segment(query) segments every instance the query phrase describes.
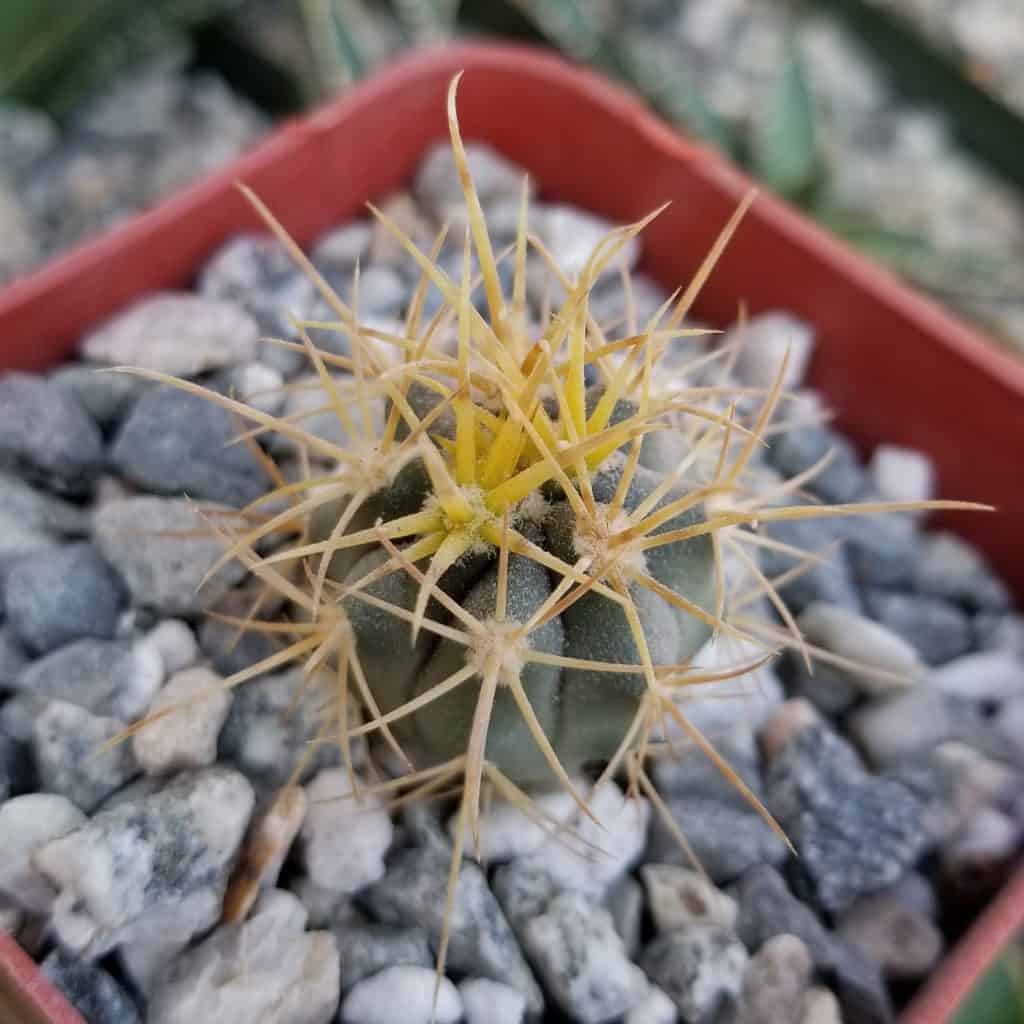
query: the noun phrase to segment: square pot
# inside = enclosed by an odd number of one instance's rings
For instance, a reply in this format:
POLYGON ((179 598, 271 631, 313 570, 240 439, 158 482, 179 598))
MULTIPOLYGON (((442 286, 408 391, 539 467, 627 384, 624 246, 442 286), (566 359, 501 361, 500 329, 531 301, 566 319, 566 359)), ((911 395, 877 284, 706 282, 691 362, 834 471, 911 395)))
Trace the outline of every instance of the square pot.
MULTIPOLYGON (((301 243, 361 212, 363 203, 403 186, 430 144, 446 136, 444 94, 455 71, 467 71, 458 101, 463 137, 486 142, 531 172, 545 196, 569 202, 621 222, 634 221, 668 199, 673 204, 645 231, 643 269, 670 289, 690 277, 751 182, 712 150, 686 142, 635 99, 603 79, 549 54, 516 46, 469 44, 412 55, 305 119, 288 123, 244 158, 0 292, 0 368, 43 369, 70 354, 81 334, 147 291, 185 286, 204 259, 231 235, 261 226, 233 184, 241 180, 254 189, 301 243)), ((964 535, 986 553, 1003 577, 1024 597, 1024 560, 1012 511, 1024 498, 1019 446, 1024 439, 1024 366, 940 308, 830 237, 777 198, 760 195, 703 292, 695 313, 710 322, 731 322, 742 299, 752 313, 774 308, 790 311, 815 325, 818 340, 808 380, 838 413, 838 426, 866 450, 881 441, 921 448, 936 461, 940 496, 989 502, 1002 510, 990 516, 944 514, 935 521, 964 535)), ((1008 937, 1024 922, 1024 869, 929 982, 903 1019, 914 1024, 943 1022, 1008 937)), ((38 1013, 17 1020, 78 1022, 9 938, 0 934, 0 1010, 5 988, 36 1004, 38 1013)))

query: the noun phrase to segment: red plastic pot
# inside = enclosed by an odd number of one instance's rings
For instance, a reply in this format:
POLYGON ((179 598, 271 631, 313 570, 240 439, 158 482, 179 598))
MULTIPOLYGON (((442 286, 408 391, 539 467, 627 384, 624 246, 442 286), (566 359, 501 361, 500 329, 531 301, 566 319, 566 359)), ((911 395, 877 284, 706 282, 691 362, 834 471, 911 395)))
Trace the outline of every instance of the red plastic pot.
MULTIPOLYGON (((41 369, 70 354, 82 332, 149 290, 185 286, 200 263, 229 236, 259 224, 232 184, 242 180, 256 191, 301 242, 359 213, 365 200, 382 196, 406 182, 428 145, 445 136, 444 93, 454 71, 467 71, 458 98, 463 135, 486 141, 531 172, 544 195, 571 202, 621 221, 634 220, 669 199, 673 205, 645 232, 644 268, 668 287, 687 280, 751 182, 708 148, 687 142, 626 93, 595 75, 544 53, 518 47, 471 44, 412 55, 318 112, 284 127, 240 161, 0 292, 0 367, 41 369)), ((1024 430, 1024 367, 940 308, 842 245, 773 196, 759 197, 702 295, 696 312, 710 321, 730 322, 741 299, 753 313, 774 307, 792 311, 816 325, 819 340, 809 378, 839 413, 839 426, 866 449, 883 440, 919 447, 935 458, 941 495, 989 502, 1001 510, 994 515, 945 515, 940 521, 976 543, 1024 598, 1024 559, 1013 513, 1024 499, 1024 477, 1019 466, 1024 430)), ((920 995, 903 1019, 918 1024, 944 1022, 1003 942, 1024 922, 1024 868, 920 995)), ((0 935, 0 983, 26 994, 47 988, 0 935)), ((73 1022, 76 1015, 61 1012, 48 994, 38 1005, 41 1020, 73 1022)))

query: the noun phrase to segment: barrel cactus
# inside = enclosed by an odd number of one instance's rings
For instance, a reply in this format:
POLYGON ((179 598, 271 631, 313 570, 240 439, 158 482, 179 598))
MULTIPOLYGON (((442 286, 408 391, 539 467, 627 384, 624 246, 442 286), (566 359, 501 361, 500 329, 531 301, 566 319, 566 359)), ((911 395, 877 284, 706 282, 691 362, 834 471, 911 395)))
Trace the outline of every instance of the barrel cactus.
POLYGON ((255 195, 248 198, 320 291, 336 320, 295 323, 297 341, 277 342, 304 352, 344 433, 345 443, 323 438, 295 417, 273 415, 196 384, 141 370, 145 375, 209 397, 253 426, 250 443, 267 430, 294 442, 303 472, 289 480, 263 455, 276 487, 244 511, 245 526, 212 516, 209 525, 225 539, 221 565, 237 558, 284 609, 276 618, 236 617, 232 622, 283 639, 282 651, 225 681, 231 687, 294 660, 323 686, 329 718, 317 743, 338 743, 350 769, 355 738, 371 737, 397 777, 377 784, 378 791, 411 800, 462 787, 451 883, 461 850, 478 832, 482 789, 489 787, 543 821, 530 795, 563 786, 587 814, 589 786, 622 771, 659 805, 642 763, 670 720, 756 804, 756 799, 688 719, 678 698, 686 687, 748 672, 782 644, 808 650, 772 587, 742 550, 759 521, 868 512, 877 506, 784 505, 785 488, 760 500, 747 485, 747 472, 777 411, 785 365, 772 388, 754 395, 725 387, 688 387, 675 362, 659 365, 681 337, 702 333, 686 321, 693 302, 751 201, 748 197, 727 224, 692 282, 639 327, 610 342, 587 306, 593 285, 655 215, 608 234, 575 279, 567 279, 528 231, 528 190, 524 187, 516 239, 508 252, 495 256, 455 117, 456 78, 447 96, 451 143, 468 213, 459 275, 448 275, 438 261, 447 231, 425 253, 381 211, 374 211, 421 273, 402 333, 362 325, 356 302, 344 303, 255 195), (542 323, 533 322, 526 302, 527 249, 537 248, 564 298, 542 323), (697 667, 694 656, 713 634, 761 644, 754 657, 718 672, 697 667), (743 619, 726 556, 733 551, 743 579, 777 603, 779 627, 743 619), (310 335, 328 330, 342 336, 345 344, 319 348, 310 335), (427 289, 441 293, 441 307, 429 318, 424 312, 427 289), (510 294, 503 288, 502 261, 512 265, 510 294))

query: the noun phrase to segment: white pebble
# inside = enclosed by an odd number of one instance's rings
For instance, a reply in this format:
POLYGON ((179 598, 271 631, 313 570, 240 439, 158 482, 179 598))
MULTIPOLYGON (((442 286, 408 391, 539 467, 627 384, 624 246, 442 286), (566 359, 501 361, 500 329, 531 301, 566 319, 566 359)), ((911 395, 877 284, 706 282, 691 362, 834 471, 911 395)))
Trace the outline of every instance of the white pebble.
POLYGON ((706 877, 694 870, 680 866, 667 864, 647 864, 639 871, 647 892, 647 900, 657 931, 664 932, 694 924, 717 924, 729 930, 733 930, 738 914, 738 906, 735 900, 715 887, 706 877))
POLYGON ((526 999, 524 995, 510 986, 485 978, 471 978, 460 983, 458 990, 462 1000, 465 1017, 465 1024, 519 1024, 523 1021, 526 1009, 526 999))
POLYGON ((450 980, 442 977, 437 996, 436 1012, 431 1015, 434 1002, 435 974, 430 968, 416 966, 394 966, 386 969, 356 984, 342 1003, 340 1019, 345 1024, 455 1024, 463 1014, 460 995, 450 980))
POLYGON ((567 830, 561 834, 549 837, 543 846, 524 860, 540 865, 559 886, 601 897, 607 888, 639 860, 646 843, 647 828, 651 811, 649 803, 643 799, 627 799, 615 782, 609 782, 593 793, 589 801, 590 808, 599 825, 578 811, 567 830))
POLYGON ((232 696, 222 685, 222 678, 208 668, 198 667, 185 670, 173 675, 164 688, 158 693, 149 710, 150 716, 169 711, 165 716, 142 728, 132 739, 135 756, 145 772, 150 775, 166 774, 180 769, 202 767, 213 763, 216 758, 218 735, 228 712, 232 696))
POLYGON ((923 501, 932 499, 935 495, 936 473, 933 460, 922 452, 915 449, 883 444, 876 448, 870 460, 868 467, 875 489, 885 501, 923 501))
POLYGON ((651 986, 647 994, 642 1001, 633 1008, 625 1017, 624 1024, 676 1024, 678 1017, 675 1005, 664 991, 656 986, 651 986))
POLYGON ((119 695, 116 710, 118 717, 131 721, 141 716, 150 705, 165 680, 167 673, 162 654, 156 646, 144 638, 133 645, 132 652, 133 663, 131 672, 127 677, 126 684, 119 695))
POLYGON ((236 368, 231 377, 239 399, 257 410, 273 415, 281 411, 285 401, 284 380, 283 374, 277 369, 261 362, 252 362, 236 368))
POLYGON ((308 808, 302 832, 304 862, 310 877, 317 885, 340 892, 353 892, 380 879, 385 873, 384 857, 394 836, 391 817, 376 797, 364 793, 358 801, 352 795, 351 783, 345 771, 334 769, 320 772, 306 788, 308 808))
POLYGON ((883 694, 911 685, 922 673, 923 665, 915 649, 905 640, 886 627, 848 609, 822 602, 814 602, 798 616, 797 625, 808 642, 864 666, 864 670, 835 666, 836 670, 868 694, 883 694))
POLYGON ((996 651, 963 655, 947 663, 934 671, 931 677, 932 684, 949 695, 971 700, 1000 701, 1024 695, 1024 662, 1005 652, 996 651))
MULTIPOLYGON (((555 261, 566 275, 572 280, 579 276, 594 250, 615 227, 611 222, 569 205, 554 205, 547 208, 541 227, 541 233, 555 261)), ((627 243, 609 265, 610 270, 621 267, 632 269, 637 263, 640 252, 639 242, 634 238, 627 243)))
POLYGON ((71 801, 61 795, 36 793, 16 797, 0 805, 0 831, 3 853, 0 857, 0 890, 30 913, 47 914, 57 896, 57 891, 33 864, 33 854, 50 841, 64 836, 86 822, 86 817, 71 801))
POLYGON ((199 656, 199 648, 194 632, 187 623, 179 619, 164 619, 149 631, 143 641, 155 648, 161 656, 165 673, 174 674, 194 664, 199 656))
MULTIPOLYGON (((496 800, 480 819, 480 857, 483 862, 489 864, 531 854, 540 848, 550 836, 552 826, 529 815, 522 809, 503 800, 496 800)), ((539 810, 560 822, 568 821, 577 807, 570 793, 560 790, 535 797, 534 802, 539 810)), ((458 817, 457 813, 448 820, 448 833, 454 838, 458 817)), ((474 852, 473 837, 466 835, 464 850, 468 855, 474 852)))
POLYGON ((740 345, 735 371, 741 383, 749 387, 768 389, 773 385, 788 350, 789 358, 782 379, 782 388, 787 391, 798 388, 803 382, 814 348, 814 330, 807 323, 785 312, 768 312, 754 317, 742 327, 733 328, 723 339, 724 344, 738 339, 740 345))

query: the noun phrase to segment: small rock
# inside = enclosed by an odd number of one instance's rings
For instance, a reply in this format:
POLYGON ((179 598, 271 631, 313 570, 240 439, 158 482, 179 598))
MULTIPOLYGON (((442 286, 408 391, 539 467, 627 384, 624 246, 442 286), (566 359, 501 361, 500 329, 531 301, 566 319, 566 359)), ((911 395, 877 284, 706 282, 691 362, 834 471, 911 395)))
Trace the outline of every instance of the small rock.
POLYGON ((285 403, 284 376, 279 369, 261 362, 252 362, 233 368, 229 378, 230 382, 229 393, 247 405, 267 414, 274 415, 280 412, 285 403))
POLYGON ((166 615, 185 615, 196 614, 215 602, 246 573, 244 567, 236 562, 227 565, 199 589, 199 584, 224 549, 223 542, 214 535, 209 524, 191 502, 185 499, 142 496, 108 503, 97 511, 94 524, 95 539, 104 557, 113 565, 127 585, 136 604, 166 615))
POLYGON ((521 941, 525 927, 531 919, 542 914, 549 902, 563 890, 552 878, 541 865, 524 858, 515 860, 498 868, 493 877, 493 890, 509 922, 521 941))
POLYGON ((124 731, 126 724, 119 719, 99 717, 74 704, 51 700, 35 720, 33 749, 41 788, 46 791, 63 795, 87 813, 91 813, 104 799, 138 774, 139 768, 128 742, 120 742, 103 751, 103 745, 124 731))
POLYGON ((235 443, 241 428, 233 415, 209 399, 167 386, 151 388, 136 404, 119 431, 111 450, 111 459, 121 474, 139 487, 157 493, 180 495, 239 507, 252 503, 268 489, 268 480, 261 462, 245 444, 235 443))
POLYGON ((123 602, 124 593, 118 577, 91 544, 79 543, 25 558, 12 567, 4 583, 3 596, 8 622, 20 642, 33 654, 43 654, 72 641, 87 637, 109 639, 114 636, 123 602))
POLYGON ((316 885, 305 874, 289 879, 287 887, 302 903, 308 914, 308 925, 313 928, 328 928, 337 925, 353 925, 360 926, 367 923, 366 916, 357 908, 351 895, 328 890, 316 885))
MULTIPOLYGON (((783 657, 786 688, 792 699, 808 702, 822 715, 837 717, 850 708, 858 700, 858 688, 851 683, 845 674, 820 661, 812 665, 812 670, 808 671, 806 664, 796 651, 789 651, 783 657)), ((763 739, 767 756, 771 756, 768 750, 773 741, 763 739)))
POLYGON ((821 970, 829 970, 833 964, 832 937, 812 909, 794 896, 779 873, 769 865, 758 865, 747 871, 739 881, 737 889, 739 908, 736 931, 748 949, 756 951, 775 936, 792 935, 800 939, 810 953, 815 965, 821 970))
POLYGON ((785 312, 767 312, 751 318, 744 326, 731 329, 722 340, 724 345, 736 340, 740 346, 735 366, 736 375, 745 386, 769 390, 776 380, 784 358, 788 352, 788 361, 781 385, 783 391, 790 392, 802 385, 814 348, 814 330, 809 324, 785 312))
POLYGON ((737 1005, 749 956, 742 944, 726 930, 714 925, 695 925, 684 929, 665 933, 651 943, 644 952, 641 965, 649 978, 671 998, 683 1020, 695 1024, 710 1024, 720 1014, 737 1005))
POLYGON ((996 651, 965 655, 944 665, 932 674, 930 682, 939 690, 954 697, 970 700, 996 703, 1018 697, 1024 696, 1024 662, 1004 652, 996 651))
POLYGON ((223 679, 207 668, 197 667, 173 674, 148 709, 148 716, 165 715, 144 727, 132 737, 132 748, 139 765, 149 775, 167 774, 185 768, 199 768, 213 763, 216 758, 218 735, 229 710, 232 694, 223 688, 223 679))
POLYGON ((853 515, 833 521, 843 537, 843 545, 855 579, 864 587, 879 587, 911 589, 921 544, 921 538, 914 519, 906 513, 873 513, 868 515, 853 515))
POLYGON ((812 886, 816 900, 828 911, 839 911, 850 905, 858 896, 897 880, 922 854, 929 843, 920 803, 908 789, 896 782, 867 775, 853 750, 844 740, 821 724, 801 730, 771 762, 766 783, 768 806, 798 851, 800 868, 812 886))
MULTIPOLYGON (((520 200, 525 172, 507 160, 489 146, 479 143, 467 143, 466 158, 475 189, 482 205, 486 208, 494 201, 505 198, 520 200)), ((438 215, 448 203, 462 203, 464 199, 451 146, 446 142, 433 146, 420 164, 414 183, 414 191, 418 199, 436 218, 441 219, 438 215)))
POLYGON ((86 822, 85 815, 65 797, 54 794, 33 793, 13 798, 0 805, 0 835, 4 835, 4 857, 0 863, 0 892, 14 900, 18 906, 33 914, 48 914, 58 892, 32 864, 33 854, 48 842, 65 835, 86 822))
POLYGON ((223 886, 246 827, 253 804, 252 786, 237 772, 217 767, 183 775, 156 794, 102 811, 77 830, 42 847, 35 855, 35 864, 61 891, 53 910, 54 929, 65 948, 89 957, 101 955, 120 943, 141 916, 202 888, 223 886))
POLYGON ((694 870, 667 864, 646 864, 639 870, 647 892, 648 904, 658 933, 697 924, 714 924, 731 931, 735 926, 738 908, 734 900, 713 886, 709 880, 694 870))
POLYGON ((871 694, 885 694, 913 683, 922 674, 923 666, 917 653, 909 643, 883 625, 842 607, 816 602, 803 610, 797 620, 797 625, 807 641, 857 666, 833 665, 853 683, 871 694))
POLYGON ((862 594, 869 614, 912 645, 928 665, 940 665, 966 653, 971 647, 970 619, 960 607, 947 600, 921 595, 869 588, 862 594))
POLYGON ((641 856, 646 842, 647 828, 650 817, 650 806, 645 799, 628 799, 614 782, 608 782, 590 795, 589 806, 598 823, 577 811, 566 833, 549 837, 544 845, 527 859, 540 865, 559 886, 591 894, 597 899, 602 898, 608 887, 627 871, 641 856))
POLYGON ((4 626, 0 624, 0 690, 15 689, 17 680, 28 662, 28 656, 10 630, 4 626))
POLYGON ((191 378, 211 370, 253 360, 256 354, 259 329, 255 321, 242 309, 233 303, 186 293, 165 293, 144 298, 85 337, 81 345, 82 356, 93 362, 153 370, 180 377, 191 378))
POLYGON ((311 259, 320 271, 331 277, 350 274, 357 263, 365 262, 365 257, 373 231, 373 226, 369 221, 360 220, 330 230, 316 241, 311 250, 311 259))
POLYGON ((164 680, 164 667, 160 654, 146 643, 123 640, 107 641, 84 639, 67 645, 29 664, 17 677, 16 689, 39 699, 53 699, 70 702, 99 715, 107 715, 128 721, 137 718, 144 712, 164 680))
POLYGON ((370 793, 354 799, 351 781, 344 770, 328 770, 320 773, 306 788, 308 809, 302 829, 303 858, 308 874, 317 885, 343 892, 354 892, 382 878, 385 871, 384 858, 393 838, 393 827, 389 814, 377 798, 370 793))
POLYGON ((932 747, 946 740, 961 736, 963 722, 958 721, 956 703, 939 691, 928 686, 921 686, 890 700, 869 704, 855 712, 849 720, 848 731, 873 765, 880 766, 891 765, 906 756, 932 747))
POLYGON ((198 628, 198 643, 204 657, 208 658, 217 672, 226 677, 246 669, 271 656, 280 649, 271 636, 256 630, 245 630, 239 635, 238 627, 210 617, 203 619, 198 628))
POLYGON ((463 1009, 458 990, 448 978, 441 978, 440 987, 436 986, 434 971, 425 967, 409 966, 394 966, 360 982, 343 1001, 340 1016, 341 1024, 454 1024, 461 1019, 463 1009))
MULTIPOLYGON (((147 1024, 187 1024, 208 1018, 212 1006, 217 1008, 218 1016, 227 1021, 272 1021, 276 1024, 328 1024, 336 1015, 339 998, 339 957, 334 938, 327 932, 305 932, 306 914, 300 903, 289 893, 273 889, 262 896, 251 918, 238 925, 222 925, 201 943, 172 961, 156 983, 147 1013, 147 1024)), ((384 999, 385 1003, 397 997, 393 991, 384 999)))
MULTIPOLYGON (((825 560, 816 564, 779 588, 779 592, 795 615, 815 601, 823 601, 859 612, 861 603, 846 553, 841 548, 830 552, 825 560)), ((767 537, 810 553, 822 554, 838 540, 843 539, 844 533, 837 520, 819 519, 769 522, 764 529, 767 537)), ((761 552, 761 569, 771 579, 794 568, 800 561, 792 555, 766 549, 761 552)))
POLYGON ((771 761, 805 729, 820 724, 822 720, 815 708, 804 698, 792 698, 782 703, 763 728, 759 737, 767 760, 771 761))
POLYGON ((639 948, 643 923, 644 893, 642 885, 630 875, 625 875, 610 887, 604 901, 604 905, 611 915, 617 932, 622 940, 627 956, 634 958, 639 948))
POLYGON ((65 997, 86 1021, 107 1024, 141 1024, 142 1019, 138 1009, 128 994, 107 972, 92 964, 81 961, 57 948, 45 958, 40 967, 41 972, 65 997))
MULTIPOLYGON (((395 193, 379 204, 380 211, 417 244, 429 246, 435 233, 414 199, 407 193, 395 193)), ((370 265, 383 264, 402 269, 407 265, 408 256, 401 244, 378 219, 373 224, 369 252, 370 265)))
POLYGON ((433 968, 434 961, 427 932, 421 928, 396 927, 387 925, 342 923, 332 929, 336 939, 341 961, 341 992, 346 993, 362 980, 392 966, 415 966, 433 968))
POLYGON ((935 464, 931 458, 919 450, 884 444, 877 446, 867 466, 873 486, 883 500, 893 502, 914 502, 931 500, 935 496, 936 480, 935 464))
POLYGON ((0 472, 0 521, 18 523, 22 528, 58 536, 80 537, 89 534, 90 523, 88 510, 51 494, 34 488, 22 478, 11 473, 0 472))
POLYGON ((14 937, 21 929, 25 921, 25 914, 16 906, 9 902, 4 898, 0 896, 0 933, 6 933, 14 937))
POLYGON ((1014 858, 1021 836, 1021 827, 1006 814, 993 807, 981 807, 971 818, 963 830, 943 849, 942 860, 944 872, 955 880, 966 879, 973 884, 975 880, 999 874, 1014 858))
POLYGON ((877 893, 861 899, 842 915, 837 928, 839 934, 856 946, 871 960, 879 965, 886 976, 894 979, 923 977, 933 968, 942 952, 943 944, 942 934, 929 917, 910 908, 887 893, 877 893))
MULTIPOLYGON (((480 858, 483 863, 491 864, 534 853, 544 845, 551 833, 551 824, 540 820, 507 801, 496 799, 480 816, 480 858)), ((571 794, 562 790, 537 795, 533 800, 541 811, 560 822, 566 822, 573 816, 576 806, 571 794)), ((448 834, 454 839, 458 815, 454 813, 448 821, 448 834)), ((466 836, 464 853, 473 853, 473 836, 466 836)))
POLYGON ((177 673, 191 666, 199 659, 199 649, 195 635, 187 623, 179 619, 163 619, 146 634, 144 642, 159 653, 166 673, 170 675, 177 673))
POLYGON ((59 367, 50 378, 61 387, 66 389, 83 407, 102 430, 107 431, 121 421, 144 391, 151 387, 151 382, 133 374, 104 372, 92 367, 75 363, 59 367))
POLYGON ((118 949, 118 957, 126 973, 138 990, 148 996, 165 968, 190 943, 194 936, 204 933, 219 922, 221 915, 221 897, 219 887, 208 887, 191 892, 181 898, 152 909, 124 929, 118 949))
POLYGON ((649 986, 647 994, 625 1017, 624 1024, 677 1024, 678 1014, 675 1005, 670 997, 661 989, 655 986, 649 986))
POLYGON ((934 888, 925 876, 915 871, 910 871, 896 882, 879 890, 867 899, 884 898, 930 920, 937 920, 939 913, 938 900, 934 888))
POLYGON ((632 1009, 646 993, 647 985, 642 972, 629 961, 609 914, 578 893, 567 893, 553 898, 542 915, 531 920, 525 927, 524 938, 527 952, 545 981, 547 990, 566 1013, 583 1024, 604 1024, 617 1018, 632 1009))
POLYGON ((915 585, 920 592, 960 603, 972 610, 1002 612, 1008 609, 1011 599, 1005 584, 994 576, 982 557, 974 548, 952 533, 939 531, 927 535, 922 546, 915 573, 915 585))
POLYGON ((743 1024, 759 1024, 771 1022, 799 1021, 804 995, 811 981, 812 961, 808 949, 800 939, 793 935, 783 934, 769 939, 749 962, 744 979, 738 1020, 743 1024))
POLYGON ((838 1000, 834 994, 826 988, 819 986, 814 986, 804 994, 800 1015, 797 1019, 798 1024, 844 1024, 838 1000))
POLYGON ((789 479, 809 469, 825 457, 830 451, 834 452, 831 461, 806 484, 806 488, 827 502, 841 504, 858 500, 867 489, 867 477, 850 442, 827 427, 808 425, 786 431, 773 440, 768 455, 771 464, 789 479))
POLYGON ((462 1001, 466 1024, 523 1024, 527 1002, 522 994, 506 985, 483 978, 472 978, 459 983, 458 990, 462 1001))
MULTIPOLYGON (((464 860, 458 875, 447 960, 450 969, 472 976, 481 976, 510 985, 526 995, 530 1013, 538 1013, 543 1005, 543 998, 524 959, 510 927, 487 883, 485 876, 475 863, 464 860)), ((388 924, 422 927, 430 934, 432 947, 436 949, 440 939, 446 902, 449 853, 430 847, 414 847, 400 851, 392 860, 384 877, 361 894, 361 900, 378 921, 388 924)))
POLYGON ((834 988, 841 1008, 843 1021, 849 1024, 892 1024, 894 1017, 890 996, 879 966, 869 959, 858 949, 839 937, 833 937, 832 950, 834 960, 833 967, 834 988))
POLYGON ((1017 614, 981 613, 974 617, 972 624, 976 646, 982 650, 991 650, 1004 651, 1024 660, 1024 615, 1017 614))
MULTIPOLYGON (((601 218, 572 206, 559 204, 547 207, 540 225, 540 232, 556 263, 571 280, 577 278, 597 246, 614 228, 613 224, 601 218)), ((609 265, 609 270, 621 267, 632 270, 639 259, 640 243, 634 238, 625 245, 609 265)))
POLYGON ((51 381, 25 373, 9 373, 0 377, 0 466, 10 467, 27 478, 59 493, 78 496, 88 494, 103 465, 103 445, 99 430, 77 400, 51 381))
MULTIPOLYGON (((358 433, 354 439, 333 407, 331 396, 315 373, 295 377, 287 393, 282 416, 303 432, 303 436, 318 439, 326 445, 348 449, 359 439, 358 433)), ((331 377, 346 406, 353 405, 354 376, 335 372, 331 377)), ((371 398, 368 402, 374 436, 381 436, 385 420, 385 404, 382 398, 371 398)), ((297 443, 282 432, 271 434, 268 444, 272 451, 281 454, 293 452, 297 443)), ((313 454, 331 458, 333 453, 328 449, 318 450, 314 442, 308 442, 313 454)), ((352 423, 356 417, 350 417, 352 423)))
MULTIPOLYGON (((309 753, 308 744, 321 734, 320 696, 323 692, 314 680, 310 684, 299 667, 247 682, 234 690, 234 698, 218 740, 219 759, 229 761, 265 788, 276 788, 288 782, 300 758, 309 753)), ((319 744, 301 773, 301 780, 308 779, 320 768, 333 767, 341 759, 333 744, 319 744)), ((360 746, 353 743, 353 754, 357 768, 361 761, 360 746)))

